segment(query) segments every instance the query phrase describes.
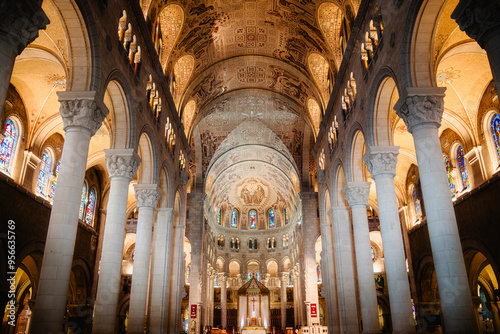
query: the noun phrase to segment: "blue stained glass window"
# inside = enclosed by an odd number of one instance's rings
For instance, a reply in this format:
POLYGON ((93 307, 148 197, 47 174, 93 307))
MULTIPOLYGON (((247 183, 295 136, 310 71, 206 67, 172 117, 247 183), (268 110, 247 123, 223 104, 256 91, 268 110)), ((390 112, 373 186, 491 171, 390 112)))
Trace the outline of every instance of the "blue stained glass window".
POLYGON ((238 226, 238 213, 236 209, 233 209, 231 213, 231 227, 233 228, 237 228, 238 226))
POLYGON ((500 163, 500 115, 495 113, 491 121, 491 130, 495 147, 495 150, 497 154, 497 158, 499 163, 500 163))
POLYGON ((250 281, 251 277, 251 274, 249 273, 247 273, 247 281, 250 281))
POLYGON ((452 167, 450 162, 447 156, 443 156, 444 158, 444 162, 447 173, 447 175, 452 199, 453 198, 455 198, 456 190, 454 179, 451 173, 452 171, 452 167))
POLYGON ((469 189, 470 185, 468 176, 468 172, 465 163, 463 147, 460 144, 457 149, 457 158, 458 166, 462 182, 463 188, 463 190, 469 189))
POLYGON ((85 221, 85 223, 92 226, 93 225, 93 221, 95 209, 96 201, 96 190, 92 189, 89 194, 88 202, 86 210, 85 221))
POLYGON ((87 195, 88 189, 87 184, 88 183, 84 182, 82 191, 81 202, 79 212, 79 219, 82 220, 83 220, 84 215, 85 211, 85 207, 87 202, 87 195))
POLYGON ((218 214, 217 221, 219 225, 221 225, 222 215, 222 208, 220 208, 218 214))
POLYGON ((274 228, 275 226, 275 214, 273 209, 270 209, 268 214, 269 216, 268 218, 269 228, 274 228))
POLYGON ((186 284, 189 284, 190 278, 190 266, 191 265, 187 266, 186 270, 185 279, 186 284))
POLYGON ((288 224, 289 222, 289 213, 286 207, 284 208, 285 224, 288 224))
POLYGON ((422 217, 422 211, 419 197, 418 196, 416 190, 414 186, 412 193, 413 200, 415 209, 416 219, 419 223, 421 221, 422 217))
POLYGON ((249 223, 250 229, 256 229, 257 225, 257 212, 254 210, 250 210, 249 213, 249 223))
POLYGON ((57 187, 57 182, 59 170, 60 164, 60 160, 56 165, 54 177, 54 179, 52 182, 49 195, 49 199, 52 201, 53 201, 56 187, 57 187))
POLYGON ((214 278, 214 285, 215 287, 219 286, 218 274, 216 274, 214 278))
POLYGON ((50 155, 47 150, 44 150, 40 164, 40 168, 37 183, 36 189, 36 193, 41 195, 45 197, 46 196, 48 180, 51 173, 52 161, 52 159, 50 155))
POLYGON ((321 275, 321 267, 318 263, 317 268, 317 282, 320 283, 322 282, 321 275))
POLYGON ((257 281, 260 281, 260 272, 256 272, 256 277, 257 281))
POLYGON ((5 124, 4 137, 0 145, 0 170, 10 173, 10 168, 15 152, 16 145, 19 134, 19 132, 14 123, 11 119, 8 119, 5 124))

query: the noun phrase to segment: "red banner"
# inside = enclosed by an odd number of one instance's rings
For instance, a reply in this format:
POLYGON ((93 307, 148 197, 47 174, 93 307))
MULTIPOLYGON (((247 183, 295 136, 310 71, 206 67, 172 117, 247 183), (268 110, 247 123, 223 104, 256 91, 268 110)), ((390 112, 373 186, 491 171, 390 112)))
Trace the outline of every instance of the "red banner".
POLYGON ((315 303, 311 303, 310 306, 311 313, 311 317, 317 317, 317 304, 315 303))
POLYGON ((197 316, 197 306, 198 305, 194 304, 192 305, 191 306, 191 318, 196 318, 197 316))

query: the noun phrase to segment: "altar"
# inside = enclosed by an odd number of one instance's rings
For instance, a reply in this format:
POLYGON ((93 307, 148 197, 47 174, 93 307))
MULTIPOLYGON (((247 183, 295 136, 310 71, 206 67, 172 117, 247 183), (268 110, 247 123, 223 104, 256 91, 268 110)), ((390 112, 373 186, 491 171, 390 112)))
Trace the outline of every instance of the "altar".
POLYGON ((266 334, 267 330, 270 325, 270 302, 269 300, 270 290, 261 283, 254 277, 253 277, 243 285, 238 291, 238 326, 242 334, 266 334))
POLYGON ((265 334, 267 333, 264 327, 247 326, 242 328, 241 334, 265 334))

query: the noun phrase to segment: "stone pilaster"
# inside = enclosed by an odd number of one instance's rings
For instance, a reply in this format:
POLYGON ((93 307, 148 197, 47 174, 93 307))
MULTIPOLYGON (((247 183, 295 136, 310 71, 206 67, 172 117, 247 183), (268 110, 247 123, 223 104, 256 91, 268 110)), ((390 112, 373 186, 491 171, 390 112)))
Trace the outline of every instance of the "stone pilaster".
POLYGON ((52 207, 40 276, 36 305, 33 320, 33 333, 58 333, 62 327, 66 310, 66 299, 73 259, 74 249, 78 224, 78 217, 90 139, 100 125, 108 111, 95 92, 73 92, 69 94, 65 92, 58 93, 61 104, 60 114, 65 115, 65 105, 73 103, 72 114, 64 117, 66 137, 63 148, 57 186, 52 207), (84 104, 78 104, 80 100, 88 101, 84 104), (93 115, 99 115, 98 120, 93 115))
POLYGON ((425 203, 427 222, 438 286, 443 317, 447 333, 476 333, 477 329, 461 244, 452 200, 450 194, 447 175, 443 162, 442 150, 438 132, 440 122, 444 109, 443 97, 445 88, 430 88, 426 89, 412 88, 407 88, 402 94, 396 104, 395 109, 405 122, 414 139, 423 197, 425 203))
POLYGON ((374 280, 373 262, 371 255, 371 246, 369 232, 367 213, 367 208, 370 189, 369 183, 365 182, 348 182, 343 191, 344 195, 350 206, 352 213, 353 227, 358 277, 358 286, 360 299, 363 329, 363 333, 380 333, 380 327, 378 317, 378 312, 376 290, 374 280))
POLYGON ((392 324, 394 333, 415 333, 413 322, 412 307, 405 257, 394 182, 399 147, 369 147, 363 158, 373 179, 375 180, 379 212, 382 239, 383 243, 388 287, 391 310, 392 324))
POLYGON ((135 249, 133 272, 130 298, 128 332, 129 333, 143 334, 144 330, 148 289, 151 241, 153 218, 153 212, 156 207, 161 191, 156 184, 134 184, 136 203, 139 211, 138 216, 135 249))
POLYGON ((16 56, 20 54, 26 47, 38 37, 39 30, 44 29, 50 22, 48 18, 41 8, 42 0, 20 0, 18 1, 3 1, 0 6, 0 64, 3 64, 0 68, 0 119, 2 114, 6 96, 16 56))
POLYGON ((286 318, 287 300, 287 296, 286 289, 288 284, 289 278, 289 274, 285 272, 284 271, 281 275, 281 326, 283 331, 286 327, 286 323, 287 319, 286 318))
POLYGON ((133 149, 110 149, 105 151, 106 159, 106 165, 110 180, 110 185, 106 224, 104 230, 99 279, 94 312, 93 333, 98 334, 113 333, 115 329, 116 314, 119 292, 121 273, 121 267, 124 237, 125 232, 126 214, 129 184, 136 172, 139 164, 141 160, 133 149))
POLYGON ((221 325, 223 329, 226 328, 227 324, 227 277, 225 274, 221 273, 220 275, 219 273, 219 281, 221 288, 221 325))

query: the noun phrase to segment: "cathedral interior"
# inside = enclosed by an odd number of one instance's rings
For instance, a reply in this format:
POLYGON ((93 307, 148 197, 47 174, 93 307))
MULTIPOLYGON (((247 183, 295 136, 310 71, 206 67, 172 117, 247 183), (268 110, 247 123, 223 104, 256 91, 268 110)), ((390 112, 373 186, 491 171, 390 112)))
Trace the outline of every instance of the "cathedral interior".
POLYGON ((208 333, 217 334, 306 333, 500 333, 500 202, 500 2, 493 0, 1 0, 0 7, 0 310, 2 334, 208 333))

